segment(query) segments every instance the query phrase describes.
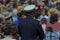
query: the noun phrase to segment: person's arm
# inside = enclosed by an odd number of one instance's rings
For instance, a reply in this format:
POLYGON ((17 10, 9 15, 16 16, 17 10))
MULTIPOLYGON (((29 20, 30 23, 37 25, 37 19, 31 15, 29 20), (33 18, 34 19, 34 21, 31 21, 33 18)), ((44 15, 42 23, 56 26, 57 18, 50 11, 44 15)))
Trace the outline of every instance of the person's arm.
POLYGON ((40 39, 43 40, 44 36, 44 32, 41 25, 38 24, 37 31, 40 39))

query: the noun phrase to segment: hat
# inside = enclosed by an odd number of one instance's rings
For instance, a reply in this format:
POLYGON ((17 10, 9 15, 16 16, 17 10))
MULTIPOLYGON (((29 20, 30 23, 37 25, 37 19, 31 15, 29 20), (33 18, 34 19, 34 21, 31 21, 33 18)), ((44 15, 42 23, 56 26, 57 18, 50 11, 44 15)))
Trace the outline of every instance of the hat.
POLYGON ((30 12, 28 11, 33 11, 35 9, 35 5, 29 5, 25 7, 24 10, 25 11, 30 12))
POLYGON ((11 12, 7 12, 6 15, 5 13, 3 18, 6 19, 12 16, 12 13, 11 12))
POLYGON ((26 13, 30 14, 34 11, 36 6, 34 5, 29 5, 25 7, 24 10, 26 13))

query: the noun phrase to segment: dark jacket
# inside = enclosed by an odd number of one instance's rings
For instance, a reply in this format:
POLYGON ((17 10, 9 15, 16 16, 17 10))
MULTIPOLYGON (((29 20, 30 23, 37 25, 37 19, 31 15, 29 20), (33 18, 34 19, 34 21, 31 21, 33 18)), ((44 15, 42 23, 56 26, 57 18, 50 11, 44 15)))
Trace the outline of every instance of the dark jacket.
POLYGON ((44 33, 42 28, 40 24, 39 26, 39 22, 37 20, 30 18, 32 17, 26 17, 28 18, 24 19, 21 21, 20 22, 18 27, 20 36, 21 36, 21 40, 43 40, 44 36, 44 33))

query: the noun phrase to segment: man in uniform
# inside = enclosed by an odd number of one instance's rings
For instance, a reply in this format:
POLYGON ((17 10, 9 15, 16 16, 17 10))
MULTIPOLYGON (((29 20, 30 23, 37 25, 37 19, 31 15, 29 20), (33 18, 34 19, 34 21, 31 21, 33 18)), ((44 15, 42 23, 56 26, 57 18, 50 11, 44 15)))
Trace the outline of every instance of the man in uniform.
POLYGON ((42 28, 40 24, 39 26, 39 22, 31 17, 33 17, 33 12, 31 11, 27 12, 26 13, 26 18, 24 18, 24 19, 20 21, 18 28, 20 36, 21 36, 21 40, 43 40, 44 36, 44 33, 42 28))

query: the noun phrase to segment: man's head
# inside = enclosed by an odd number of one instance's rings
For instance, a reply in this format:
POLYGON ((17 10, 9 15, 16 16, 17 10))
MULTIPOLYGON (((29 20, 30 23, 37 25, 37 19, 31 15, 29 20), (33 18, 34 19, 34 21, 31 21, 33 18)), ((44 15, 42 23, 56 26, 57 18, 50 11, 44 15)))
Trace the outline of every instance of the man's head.
POLYGON ((36 19, 40 19, 40 14, 36 13, 35 16, 36 19))
POLYGON ((53 32, 53 31, 52 27, 47 27, 46 30, 48 32, 53 32))
POLYGON ((36 5, 29 5, 25 7, 24 10, 26 14, 26 16, 29 16, 34 17, 34 14, 36 5))
POLYGON ((42 25, 43 24, 47 22, 46 18, 42 18, 41 21, 42 25))
POLYGON ((27 15, 25 16, 31 16, 33 18, 35 16, 35 12, 33 11, 28 12, 24 13, 27 15))

